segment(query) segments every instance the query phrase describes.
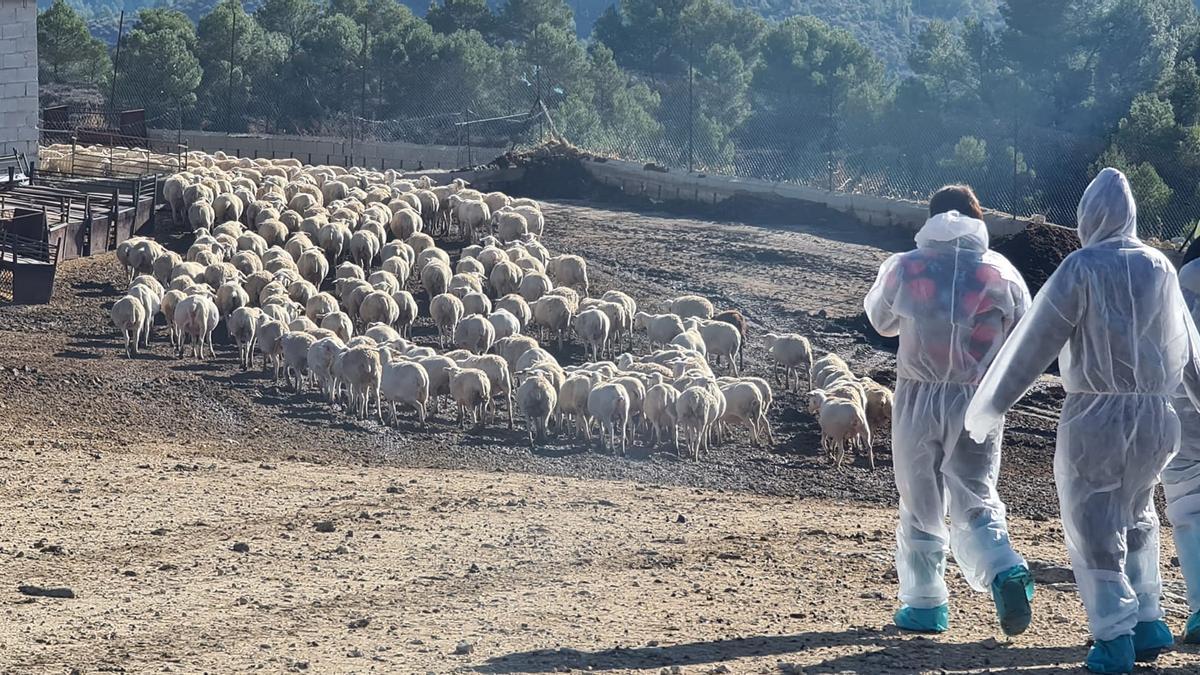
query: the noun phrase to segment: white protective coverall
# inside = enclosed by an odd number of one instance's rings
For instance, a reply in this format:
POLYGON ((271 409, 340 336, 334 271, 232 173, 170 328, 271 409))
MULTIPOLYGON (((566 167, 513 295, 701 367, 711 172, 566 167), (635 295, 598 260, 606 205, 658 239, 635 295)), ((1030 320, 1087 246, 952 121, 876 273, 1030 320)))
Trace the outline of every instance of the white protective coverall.
POLYGON ((890 257, 881 268, 875 283, 863 302, 868 318, 881 336, 900 336, 892 429, 893 463, 900 500, 896 560, 902 604, 916 608, 932 608, 946 603, 949 597, 943 577, 948 543, 967 581, 976 591, 986 591, 997 574, 1025 562, 1010 546, 1004 508, 997 491, 1003 419, 996 419, 983 440, 973 442, 963 430, 964 413, 980 379, 1012 329, 1030 305, 1030 295, 1021 275, 1002 255, 989 250, 986 224, 953 211, 931 217, 916 236, 917 249, 890 257), (952 528, 945 527, 948 510, 952 528))
MULTIPOLYGON (((1162 480, 1167 500, 1167 513, 1172 525, 1180 565, 1187 584, 1189 611, 1193 613, 1200 612, 1200 412, 1185 395, 1176 396, 1175 407, 1181 423, 1181 437, 1180 450, 1163 471, 1162 480)), ((1194 321, 1200 320, 1200 258, 1187 264, 1178 273, 1183 298, 1194 321)))
POLYGON ((986 438, 1005 413, 1057 356, 1066 396, 1059 424, 1054 469, 1067 548, 1094 638, 1105 641, 1132 634, 1136 622, 1161 620, 1158 520, 1151 496, 1160 473, 1179 445, 1180 426, 1171 398, 1184 385, 1193 401, 1200 395, 1200 375, 1195 368, 1196 330, 1186 310, 1173 266, 1161 253, 1143 244, 1136 236, 1136 206, 1126 177, 1114 169, 1105 169, 1089 185, 1078 206, 1078 234, 1084 248, 1069 255, 1040 291, 1031 310, 998 355, 966 412, 966 426, 973 438, 986 438))

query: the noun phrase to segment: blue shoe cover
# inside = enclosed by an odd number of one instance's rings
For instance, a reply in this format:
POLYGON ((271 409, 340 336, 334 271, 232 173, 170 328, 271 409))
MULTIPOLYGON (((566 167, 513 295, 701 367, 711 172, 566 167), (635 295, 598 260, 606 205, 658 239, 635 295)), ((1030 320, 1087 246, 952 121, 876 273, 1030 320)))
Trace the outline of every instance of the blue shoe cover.
POLYGON ((1190 617, 1186 625, 1184 634, 1179 642, 1186 644, 1200 644, 1200 611, 1195 611, 1190 617))
POLYGON ((1025 632, 1031 622, 1032 613, 1031 602, 1034 595, 1034 580, 1028 568, 1022 565, 1012 567, 996 576, 991 585, 992 593, 1001 627, 1004 633, 1009 636, 1015 636, 1025 632))
POLYGON ((927 633, 940 633, 948 630, 949 622, 948 603, 932 608, 916 608, 904 606, 894 614, 894 620, 897 627, 909 631, 927 633))
POLYGON ((1161 653, 1174 644, 1174 638, 1168 626, 1164 621, 1159 621, 1140 622, 1135 625, 1133 638, 1135 653, 1135 661, 1140 662, 1153 662, 1161 653))
POLYGON ((1135 653, 1132 636, 1125 635, 1111 640, 1103 641, 1097 640, 1089 651, 1085 665, 1090 672, 1108 675, 1119 675, 1132 672, 1135 666, 1135 653))

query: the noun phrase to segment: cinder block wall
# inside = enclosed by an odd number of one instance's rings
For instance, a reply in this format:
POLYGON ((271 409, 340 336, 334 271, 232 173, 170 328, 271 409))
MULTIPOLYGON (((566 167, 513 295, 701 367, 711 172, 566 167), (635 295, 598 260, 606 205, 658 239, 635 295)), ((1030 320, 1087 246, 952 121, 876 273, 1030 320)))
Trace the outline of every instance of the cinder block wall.
POLYGON ((0 154, 9 154, 15 149, 24 153, 32 165, 36 160, 38 133, 38 94, 37 17, 36 0, 0 0, 0 154))

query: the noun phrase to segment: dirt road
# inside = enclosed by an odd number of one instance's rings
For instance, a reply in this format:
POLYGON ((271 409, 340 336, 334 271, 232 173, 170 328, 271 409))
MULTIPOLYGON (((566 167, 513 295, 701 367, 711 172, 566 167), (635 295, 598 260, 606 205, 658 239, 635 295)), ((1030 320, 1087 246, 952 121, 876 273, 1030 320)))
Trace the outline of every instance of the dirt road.
MULTIPOLYGON (((634 483, 475 472, 324 466, 293 461, 241 462, 199 456, 189 445, 145 444, 91 451, 62 450, 46 439, 8 438, 1 446, 0 596, 6 629, 0 632, 0 672, 180 671, 436 672, 533 673, 581 670, 706 673, 853 672, 1061 672, 1081 661, 1086 633, 1081 609, 1066 571, 1058 525, 1019 519, 1012 524, 1020 550, 1034 562, 1040 582, 1030 634, 1008 645, 1001 637, 988 600, 953 577, 953 631, 932 640, 900 635, 887 626, 896 588, 890 557, 894 516, 889 509, 815 499, 800 500, 634 483), (74 599, 26 597, 17 586, 70 587, 74 599)), ((1195 672, 1200 652, 1165 656, 1160 673, 1195 672)), ((1170 620, 1179 627, 1183 608, 1176 572, 1168 570, 1170 620)))

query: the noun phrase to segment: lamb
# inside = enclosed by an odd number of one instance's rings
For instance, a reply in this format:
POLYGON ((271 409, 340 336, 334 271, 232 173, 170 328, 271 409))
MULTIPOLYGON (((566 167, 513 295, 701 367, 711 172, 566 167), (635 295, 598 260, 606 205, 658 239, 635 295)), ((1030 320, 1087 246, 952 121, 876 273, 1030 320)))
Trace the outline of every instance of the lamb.
POLYGON ((683 323, 679 316, 674 314, 664 314, 654 315, 639 311, 634 317, 634 329, 645 329, 652 349, 658 346, 670 344, 673 339, 685 330, 683 323))
POLYGON ((497 309, 487 316, 488 320, 493 326, 497 340, 519 334, 521 329, 521 325, 518 319, 511 313, 504 309, 497 309))
POLYGON ((209 298, 203 295, 190 295, 177 303, 172 320, 180 337, 177 352, 177 358, 183 358, 186 342, 191 339, 193 356, 203 359, 204 344, 208 345, 211 356, 216 357, 212 344, 212 334, 218 324, 219 316, 216 304, 209 298))
POLYGON ((812 383, 812 349, 808 339, 797 334, 784 334, 768 333, 764 336, 763 343, 775 364, 784 368, 785 388, 799 392, 800 382, 800 369, 802 366, 807 373, 810 387, 812 383), (795 388, 792 389, 792 375, 795 375, 795 388))
POLYGON ((376 290, 365 294, 358 308, 358 319, 361 325, 365 326, 374 323, 379 323, 389 326, 396 324, 399 318, 400 312, 399 306, 392 296, 381 290, 376 290))
POLYGON ((495 311, 503 310, 508 312, 518 320, 521 331, 527 326, 532 319, 532 311, 527 302, 520 295, 514 294, 509 294, 497 300, 493 306, 495 311))
POLYGON ((701 296, 695 295, 684 295, 672 300, 670 304, 671 313, 678 315, 683 319, 689 318, 712 319, 715 312, 713 305, 709 300, 701 296))
POLYGON ((367 345, 357 345, 348 347, 341 355, 341 374, 349 389, 351 405, 359 419, 366 419, 370 409, 370 401, 373 394, 377 415, 382 424, 382 409, 380 403, 380 390, 382 369, 378 349, 367 345))
POLYGON ((165 292, 162 297, 159 304, 159 310, 162 315, 168 327, 169 339, 172 347, 175 348, 178 344, 179 335, 173 320, 175 308, 180 300, 188 296, 185 292, 181 290, 172 289, 165 292))
POLYGON ((547 265, 547 270, 558 286, 566 286, 580 289, 585 297, 589 294, 589 287, 586 260, 576 255, 563 254, 550 259, 547 265))
POLYGON ((451 274, 449 267, 439 261, 436 261, 426 265, 420 272, 421 284, 424 289, 430 298, 443 294, 448 290, 451 274))
POLYGON ((255 307, 249 307, 241 306, 229 313, 226 324, 229 333, 238 349, 238 364, 242 370, 248 370, 254 358, 254 339, 258 331, 258 325, 262 318, 262 310, 255 307))
POLYGON ((322 250, 314 247, 304 250, 300 255, 297 261, 297 266, 301 277, 318 288, 329 273, 329 263, 322 250))
POLYGON ((873 436, 878 437, 879 433, 890 425, 892 415, 893 393, 887 388, 868 377, 864 377, 860 380, 866 395, 866 406, 865 411, 873 436))
POLYGON ((460 428, 464 426, 466 413, 470 411, 473 422, 482 425, 487 405, 491 397, 490 381, 484 371, 472 368, 462 368, 455 365, 447 368, 449 376, 449 387, 451 397, 456 403, 460 428))
POLYGON ((148 276, 140 276, 139 279, 146 279, 147 283, 139 284, 136 279, 134 284, 129 287, 127 294, 136 298, 143 304, 143 328, 141 332, 143 345, 148 347, 154 322, 155 312, 159 309, 164 292, 154 279, 148 276))
POLYGON ((688 386, 677 396, 675 408, 677 424, 683 434, 686 446, 693 459, 698 460, 702 449, 707 449, 709 431, 712 421, 718 417, 717 413, 718 403, 705 386, 688 386))
POLYGON ((329 293, 325 292, 321 292, 309 299, 305 306, 305 314, 309 320, 319 324, 328 315, 339 310, 339 305, 337 299, 329 293))
POLYGON ((534 322, 557 335, 558 349, 562 350, 565 337, 571 328, 573 311, 569 301, 561 296, 548 295, 531 304, 534 322))
POLYGON ((345 348, 343 340, 333 335, 318 338, 308 349, 307 360, 308 370, 317 385, 324 394, 327 401, 331 403, 335 401, 336 384, 334 376, 334 368, 336 360, 345 348))
POLYGON ((394 237, 401 240, 406 240, 423 229, 423 224, 421 215, 412 209, 399 209, 392 214, 388 224, 389 229, 394 237))
POLYGON ((720 367, 722 356, 727 360, 733 373, 736 377, 739 371, 736 356, 740 355, 742 348, 742 337, 737 328, 730 324, 720 321, 690 318, 685 321, 686 326, 699 332, 707 349, 707 356, 713 357, 716 365, 720 367))
POLYGON ((267 368, 268 362, 273 368, 273 382, 278 382, 283 355, 282 346, 282 337, 287 331, 286 325, 279 320, 267 319, 260 324, 257 329, 254 342, 258 351, 263 357, 263 368, 267 368))
POLYGON ((395 425, 397 418, 396 404, 412 407, 416 411, 418 420, 423 427, 427 426, 426 417, 426 408, 430 392, 430 379, 427 370, 416 362, 404 360, 391 360, 383 365, 380 388, 383 399, 388 402, 391 413, 391 423, 395 425))
POLYGON ((348 314, 341 311, 336 311, 328 314, 320 321, 319 326, 324 329, 332 331, 343 342, 348 341, 353 334, 353 323, 348 314))
POLYGON ((412 327, 418 316, 418 310, 416 302, 411 293, 405 290, 395 292, 392 296, 398 307, 398 315, 397 319, 393 324, 404 338, 411 338, 411 333, 412 327))
POLYGON ((688 327, 681 333, 673 338, 669 344, 691 350, 696 352, 702 356, 707 356, 707 350, 705 342, 699 331, 694 327, 688 327))
POLYGON ((453 332, 454 342, 457 347, 468 350, 476 354, 486 353, 491 347, 495 339, 495 330, 490 321, 477 313, 463 318, 455 325, 453 332))
POLYGON ((518 291, 521 285, 524 272, 518 265, 508 261, 500 261, 491 268, 488 278, 489 287, 494 298, 498 298, 518 291))
POLYGON ((743 314, 737 310, 727 310, 714 314, 713 321, 721 321, 734 326, 740 334, 743 348, 738 353, 739 358, 738 369, 744 369, 744 361, 745 347, 749 339, 749 325, 747 320, 743 314))
POLYGON ((528 302, 534 302, 551 291, 555 287, 549 278, 546 274, 535 273, 526 273, 521 278, 517 291, 524 300, 528 302))
POLYGON ((677 454, 679 449, 676 410, 676 403, 679 393, 675 388, 667 384, 660 383, 654 385, 647 389, 643 405, 643 418, 650 427, 655 445, 662 443, 664 433, 669 435, 670 440, 677 454))
POLYGON ((765 415, 766 406, 760 390, 753 382, 734 382, 720 387, 726 401, 726 409, 721 418, 721 422, 740 423, 746 426, 755 445, 762 445, 762 437, 770 427, 765 415))
POLYGON ((844 462, 846 445, 854 439, 858 439, 867 450, 871 469, 875 468, 874 457, 869 425, 863 407, 852 401, 834 397, 821 390, 813 390, 809 395, 811 407, 816 407, 819 411, 818 416, 822 437, 822 447, 834 453, 836 467, 840 469, 844 462))
POLYGON ((588 348, 591 360, 598 360, 603 352, 609 336, 610 324, 608 316, 599 309, 593 308, 584 310, 575 317, 574 324, 574 330, 588 348))
POLYGON ((349 242, 349 251, 351 260, 365 268, 370 267, 372 262, 379 252, 381 244, 375 234, 364 229, 353 233, 349 242))
POLYGON ((626 456, 626 432, 630 411, 630 400, 626 389, 621 384, 608 382, 599 384, 591 388, 587 398, 587 411, 589 416, 598 422, 600 429, 600 449, 605 450, 605 441, 607 436, 609 448, 616 452, 617 429, 620 429, 620 455, 626 456))
POLYGON ((500 396, 504 397, 509 415, 508 423, 509 429, 513 429, 514 415, 512 397, 513 381, 505 360, 500 356, 492 354, 469 356, 459 360, 460 365, 467 368, 473 368, 483 371, 488 377, 491 393, 488 404, 488 408, 491 412, 491 417, 495 418, 495 397, 500 396))
POLYGON ((548 433, 549 420, 556 408, 558 395, 546 374, 539 370, 526 372, 517 390, 517 405, 525 422, 529 436, 531 448, 536 448, 537 442, 545 439, 548 433))
POLYGON ((430 303, 430 314, 438 330, 439 338, 439 347, 444 348, 447 340, 453 338, 457 325, 463 317, 463 307, 461 301, 454 295, 447 293, 443 293, 434 297, 430 303))
POLYGON ((140 298, 130 295, 126 295, 119 299, 110 310, 110 319, 117 329, 123 333, 125 341, 125 351, 127 358, 132 358, 133 355, 138 353, 139 342, 146 323, 145 308, 140 298))
POLYGON ((464 309, 464 315, 471 315, 476 314, 485 316, 491 313, 492 309, 491 303, 487 296, 479 292, 472 291, 465 294, 461 298, 464 309))

